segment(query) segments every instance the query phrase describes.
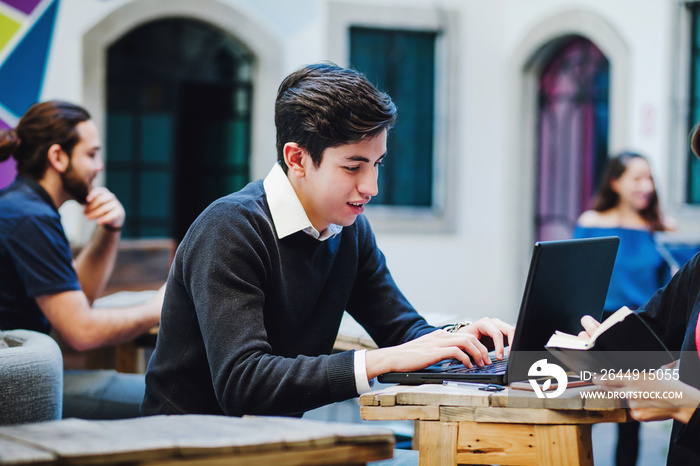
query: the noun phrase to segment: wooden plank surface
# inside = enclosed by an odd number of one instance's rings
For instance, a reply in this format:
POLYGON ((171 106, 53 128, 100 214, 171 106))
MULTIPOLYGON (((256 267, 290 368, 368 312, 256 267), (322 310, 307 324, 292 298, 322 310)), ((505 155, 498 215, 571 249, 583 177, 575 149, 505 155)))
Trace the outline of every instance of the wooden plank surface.
POLYGON ((475 418, 478 422, 509 422, 551 424, 588 424, 604 422, 627 422, 628 418, 628 413, 624 410, 618 410, 614 411, 610 410, 600 411, 578 410, 528 409, 515 408, 499 410, 476 409, 475 418))
POLYGON ((360 406, 361 417, 366 420, 438 420, 440 417, 440 406, 391 406, 387 407, 373 406, 360 406))
MULTIPOLYGON (((325 448, 316 448, 298 452, 288 450, 268 452, 200 457, 192 458, 191 462, 197 466, 248 466, 252 465, 261 466, 302 466, 325 465, 364 465, 369 462, 386 459, 393 457, 393 446, 385 444, 376 444, 372 445, 336 445, 325 448)), ((151 466, 183 466, 183 461, 177 458, 169 460, 149 462, 151 466)))
POLYGON ((614 410, 624 407, 620 400, 596 398, 585 398, 580 394, 585 391, 597 392, 601 390, 590 387, 577 387, 566 390, 563 394, 555 398, 538 398, 533 391, 507 388, 501 391, 495 392, 482 391, 474 387, 453 387, 440 384, 426 384, 417 386, 407 385, 396 385, 362 395, 360 399, 360 405, 375 406, 411 405, 416 406, 462 406, 485 407, 524 408, 588 410, 614 410))
POLYGON ((477 388, 461 388, 445 386, 440 384, 408 385, 397 384, 386 388, 361 395, 358 402, 362 406, 386 406, 405 405, 434 406, 441 405, 464 406, 490 406, 489 399, 493 392, 482 391, 477 388))
POLYGON ((580 393, 584 391, 590 391, 592 387, 577 387, 568 389, 561 395, 555 398, 538 398, 534 391, 529 391, 509 388, 503 391, 494 393, 492 397, 492 406, 516 408, 532 408, 555 409, 584 409, 584 400, 580 393))
POLYGON ((396 406, 396 393, 409 393, 413 391, 424 389, 428 385, 403 385, 397 384, 378 390, 364 394, 359 397, 359 404, 362 406, 396 406))
POLYGON ((14 442, 10 440, 0 437, 0 464, 40 464, 50 462, 56 459, 56 456, 51 453, 44 450, 21 443, 14 442))
POLYGON ((482 391, 477 388, 471 387, 466 388, 445 386, 438 384, 426 384, 413 387, 409 390, 401 390, 395 393, 396 405, 416 405, 431 406, 438 405, 484 407, 490 406, 490 399, 493 392, 482 391))
POLYGON ((465 423, 459 423, 458 443, 457 448, 458 463, 475 464, 497 464, 501 465, 522 464, 536 464, 537 458, 535 433, 534 426, 530 425, 514 424, 510 425, 465 423))
POLYGON ((536 464, 548 464, 564 466, 593 466, 593 460, 591 438, 591 425, 534 425, 538 456, 536 464))
POLYGON ((419 466, 445 466, 457 464, 457 446, 458 424, 449 422, 421 422, 419 426, 420 445, 419 466))
MULTIPOLYGON (((380 446, 373 451, 389 451, 393 449, 394 437, 389 429, 357 424, 342 424, 289 418, 259 417, 236 418, 221 416, 188 415, 184 416, 159 416, 113 421, 92 421, 73 419, 26 425, 0 427, 0 439, 38 448, 52 453, 62 461, 86 464, 102 464, 133 461, 169 461, 175 458, 244 455, 295 451, 300 454, 306 451, 343 446, 380 446)), ((19 464, 19 454, 14 459, 3 454, 3 464, 19 464)))

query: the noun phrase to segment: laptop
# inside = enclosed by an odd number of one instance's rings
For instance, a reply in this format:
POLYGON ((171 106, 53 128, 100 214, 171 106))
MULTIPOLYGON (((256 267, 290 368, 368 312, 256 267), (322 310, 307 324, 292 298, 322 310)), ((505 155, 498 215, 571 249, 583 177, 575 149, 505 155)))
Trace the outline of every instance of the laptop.
POLYGON ((447 380, 505 385, 515 381, 527 380, 530 366, 537 360, 551 356, 544 347, 551 335, 557 330, 575 334, 582 330, 580 319, 585 315, 600 316, 604 305, 619 243, 619 237, 591 238, 539 242, 535 243, 512 344, 506 361, 498 361, 492 356, 493 365, 468 369, 456 359, 442 361, 419 371, 386 373, 378 377, 378 382, 408 384, 442 383, 447 380))

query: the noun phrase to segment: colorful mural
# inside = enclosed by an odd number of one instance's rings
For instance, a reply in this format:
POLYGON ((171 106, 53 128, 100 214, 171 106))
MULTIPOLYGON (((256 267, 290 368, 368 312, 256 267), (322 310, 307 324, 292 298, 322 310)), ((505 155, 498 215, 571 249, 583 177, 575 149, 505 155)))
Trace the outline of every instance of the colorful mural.
MULTIPOLYGON (((41 92, 59 0, 0 0, 0 130, 14 127, 19 118, 31 105, 39 100, 41 92)), ((9 184, 16 174, 14 159, 0 163, 0 188, 9 184)))

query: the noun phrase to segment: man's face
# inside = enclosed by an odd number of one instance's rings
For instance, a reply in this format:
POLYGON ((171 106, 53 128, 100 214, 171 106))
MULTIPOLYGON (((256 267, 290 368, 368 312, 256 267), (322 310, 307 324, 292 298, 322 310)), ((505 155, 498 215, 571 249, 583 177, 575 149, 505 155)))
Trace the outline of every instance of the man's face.
POLYGON ((63 185, 63 189, 74 199, 82 204, 86 204, 86 198, 92 189, 92 183, 97 174, 104 169, 103 162, 98 154, 100 147, 100 140, 98 135, 97 128, 93 121, 88 120, 77 124, 76 129, 80 137, 79 141, 73 149, 68 168, 64 172, 60 174, 63 185))
POLYGON ((313 226, 320 232, 327 228, 331 223, 343 226, 352 225, 358 215, 364 211, 364 206, 378 193, 377 180, 379 166, 386 153, 387 132, 383 131, 373 138, 356 143, 326 149, 323 153, 322 160, 318 167, 314 167, 309 154, 304 155, 305 176, 300 181, 297 194, 313 226))

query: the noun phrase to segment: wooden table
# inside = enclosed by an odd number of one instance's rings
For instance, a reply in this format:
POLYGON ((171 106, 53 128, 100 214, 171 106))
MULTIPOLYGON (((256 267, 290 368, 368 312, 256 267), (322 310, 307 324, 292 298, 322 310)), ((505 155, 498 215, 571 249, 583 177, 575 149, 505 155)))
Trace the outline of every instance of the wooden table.
POLYGON ((0 465, 35 464, 62 464, 101 465, 129 463, 133 465, 148 464, 254 465, 275 465, 364 464, 370 461, 385 459, 393 457, 394 436, 390 430, 362 424, 331 423, 291 418, 267 417, 247 417, 239 418, 220 416, 184 415, 180 416, 159 416, 113 421, 95 421, 72 419, 25 425, 0 427, 0 465))
POLYGON ((450 387, 438 385, 403 386, 398 385, 360 396, 361 414, 365 420, 416 420, 414 447, 419 450, 420 465, 492 464, 517 465, 592 465, 591 424, 603 422, 625 422, 629 420, 627 410, 620 407, 619 400, 583 399, 579 392, 592 389, 588 387, 569 389, 557 399, 538 399, 532 391, 509 389, 499 392, 484 392, 476 388, 450 387))

